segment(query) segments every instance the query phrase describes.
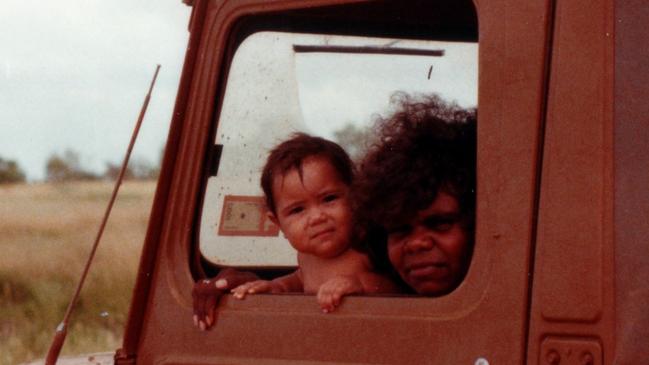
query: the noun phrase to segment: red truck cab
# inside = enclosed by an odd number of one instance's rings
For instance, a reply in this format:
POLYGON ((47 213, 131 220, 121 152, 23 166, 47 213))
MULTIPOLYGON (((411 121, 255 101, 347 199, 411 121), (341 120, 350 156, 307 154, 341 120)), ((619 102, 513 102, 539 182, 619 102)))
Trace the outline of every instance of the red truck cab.
MULTIPOLYGON (((192 8, 189 43, 122 348, 115 353, 115 364, 512 364, 637 364, 649 362, 649 286, 646 280, 649 274, 649 87, 649 37, 644 28, 649 20, 649 7, 639 0, 474 0, 397 1, 381 0, 186 0, 192 8), (423 57, 432 67, 417 66, 422 79, 447 76, 452 79, 431 85, 430 91, 451 93, 469 84, 467 102, 478 106, 476 243, 469 271, 461 285, 448 295, 436 298, 408 295, 347 297, 335 313, 323 315, 310 294, 252 295, 241 302, 226 294, 218 304, 216 324, 208 331, 199 331, 192 323, 192 289, 194 282, 227 266, 271 276, 291 270, 295 264, 285 242, 260 214, 259 166, 268 147, 292 131, 316 129, 322 123, 305 121, 305 87, 297 74, 307 54, 355 53, 395 57, 423 57), (455 66, 467 60, 475 63, 471 68, 455 66), (439 48, 447 59, 437 60, 439 48), (457 59, 448 58, 463 49, 457 59)), ((402 72, 365 70, 364 93, 373 89, 371 81, 384 80, 402 72)), ((329 109, 354 108, 354 99, 342 104, 329 109)), ((349 65, 350 74, 337 79, 354 78, 358 73, 349 65)), ((334 71, 329 71, 317 81, 323 84, 334 71)))

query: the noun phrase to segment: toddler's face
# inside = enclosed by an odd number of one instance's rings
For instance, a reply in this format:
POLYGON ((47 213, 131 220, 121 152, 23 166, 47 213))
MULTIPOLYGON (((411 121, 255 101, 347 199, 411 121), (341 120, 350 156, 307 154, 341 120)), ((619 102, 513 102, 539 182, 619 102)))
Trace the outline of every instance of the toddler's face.
POLYGON ((325 258, 335 257, 343 252, 349 247, 351 232, 351 213, 347 195, 349 188, 339 177, 338 173, 326 157, 314 156, 303 160, 301 180, 297 169, 292 169, 283 175, 278 174, 274 177, 272 190, 276 205, 276 215, 271 215, 271 219, 277 223, 284 234, 294 248, 301 252, 325 258))

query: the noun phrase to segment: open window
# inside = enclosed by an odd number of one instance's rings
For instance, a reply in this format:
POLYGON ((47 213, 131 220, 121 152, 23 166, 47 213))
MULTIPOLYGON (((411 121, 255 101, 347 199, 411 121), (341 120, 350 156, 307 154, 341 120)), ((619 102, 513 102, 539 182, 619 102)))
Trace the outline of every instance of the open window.
POLYGON ((372 126, 376 115, 389 113, 391 96, 398 91, 413 94, 437 94, 464 107, 475 107, 477 103, 477 80, 478 42, 422 40, 263 31, 248 36, 238 47, 231 63, 214 143, 220 151, 217 174, 208 178, 203 204, 199 238, 201 254, 214 265, 244 268, 288 268, 296 265, 296 254, 275 225, 266 218, 263 194, 259 185, 261 171, 269 150, 295 132, 304 132, 338 142, 354 158, 360 157, 367 142, 372 139, 372 126))

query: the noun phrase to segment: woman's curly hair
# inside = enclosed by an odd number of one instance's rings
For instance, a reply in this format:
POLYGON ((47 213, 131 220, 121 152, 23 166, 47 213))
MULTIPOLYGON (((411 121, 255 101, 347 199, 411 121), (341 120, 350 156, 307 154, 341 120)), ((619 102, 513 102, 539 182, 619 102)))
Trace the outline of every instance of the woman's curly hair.
POLYGON ((375 126, 377 138, 359 165, 358 174, 352 186, 352 202, 358 227, 379 227, 386 230, 400 226, 409 221, 420 211, 432 203, 441 189, 457 198, 461 213, 467 218, 468 229, 473 229, 475 207, 476 165, 476 109, 464 109, 455 104, 447 103, 435 94, 410 96, 404 93, 396 93, 391 100, 398 107, 390 117, 378 119, 375 126))

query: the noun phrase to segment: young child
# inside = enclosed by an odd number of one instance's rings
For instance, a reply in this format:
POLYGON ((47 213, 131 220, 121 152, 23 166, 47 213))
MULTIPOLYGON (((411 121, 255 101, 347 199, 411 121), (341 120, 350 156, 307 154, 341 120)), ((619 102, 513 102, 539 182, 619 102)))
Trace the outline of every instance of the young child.
POLYGON ((269 218, 278 226, 290 243, 296 250, 299 268, 291 274, 268 281, 260 280, 245 283, 232 290, 236 298, 242 299, 248 294, 262 293, 301 292, 317 294, 318 302, 325 313, 332 311, 340 304, 342 296, 354 293, 377 293, 398 292, 396 285, 386 277, 375 273, 367 255, 352 248, 352 215, 347 195, 353 178, 353 165, 347 153, 337 144, 321 138, 299 133, 279 145, 270 152, 261 177, 261 185, 265 194, 269 218))

